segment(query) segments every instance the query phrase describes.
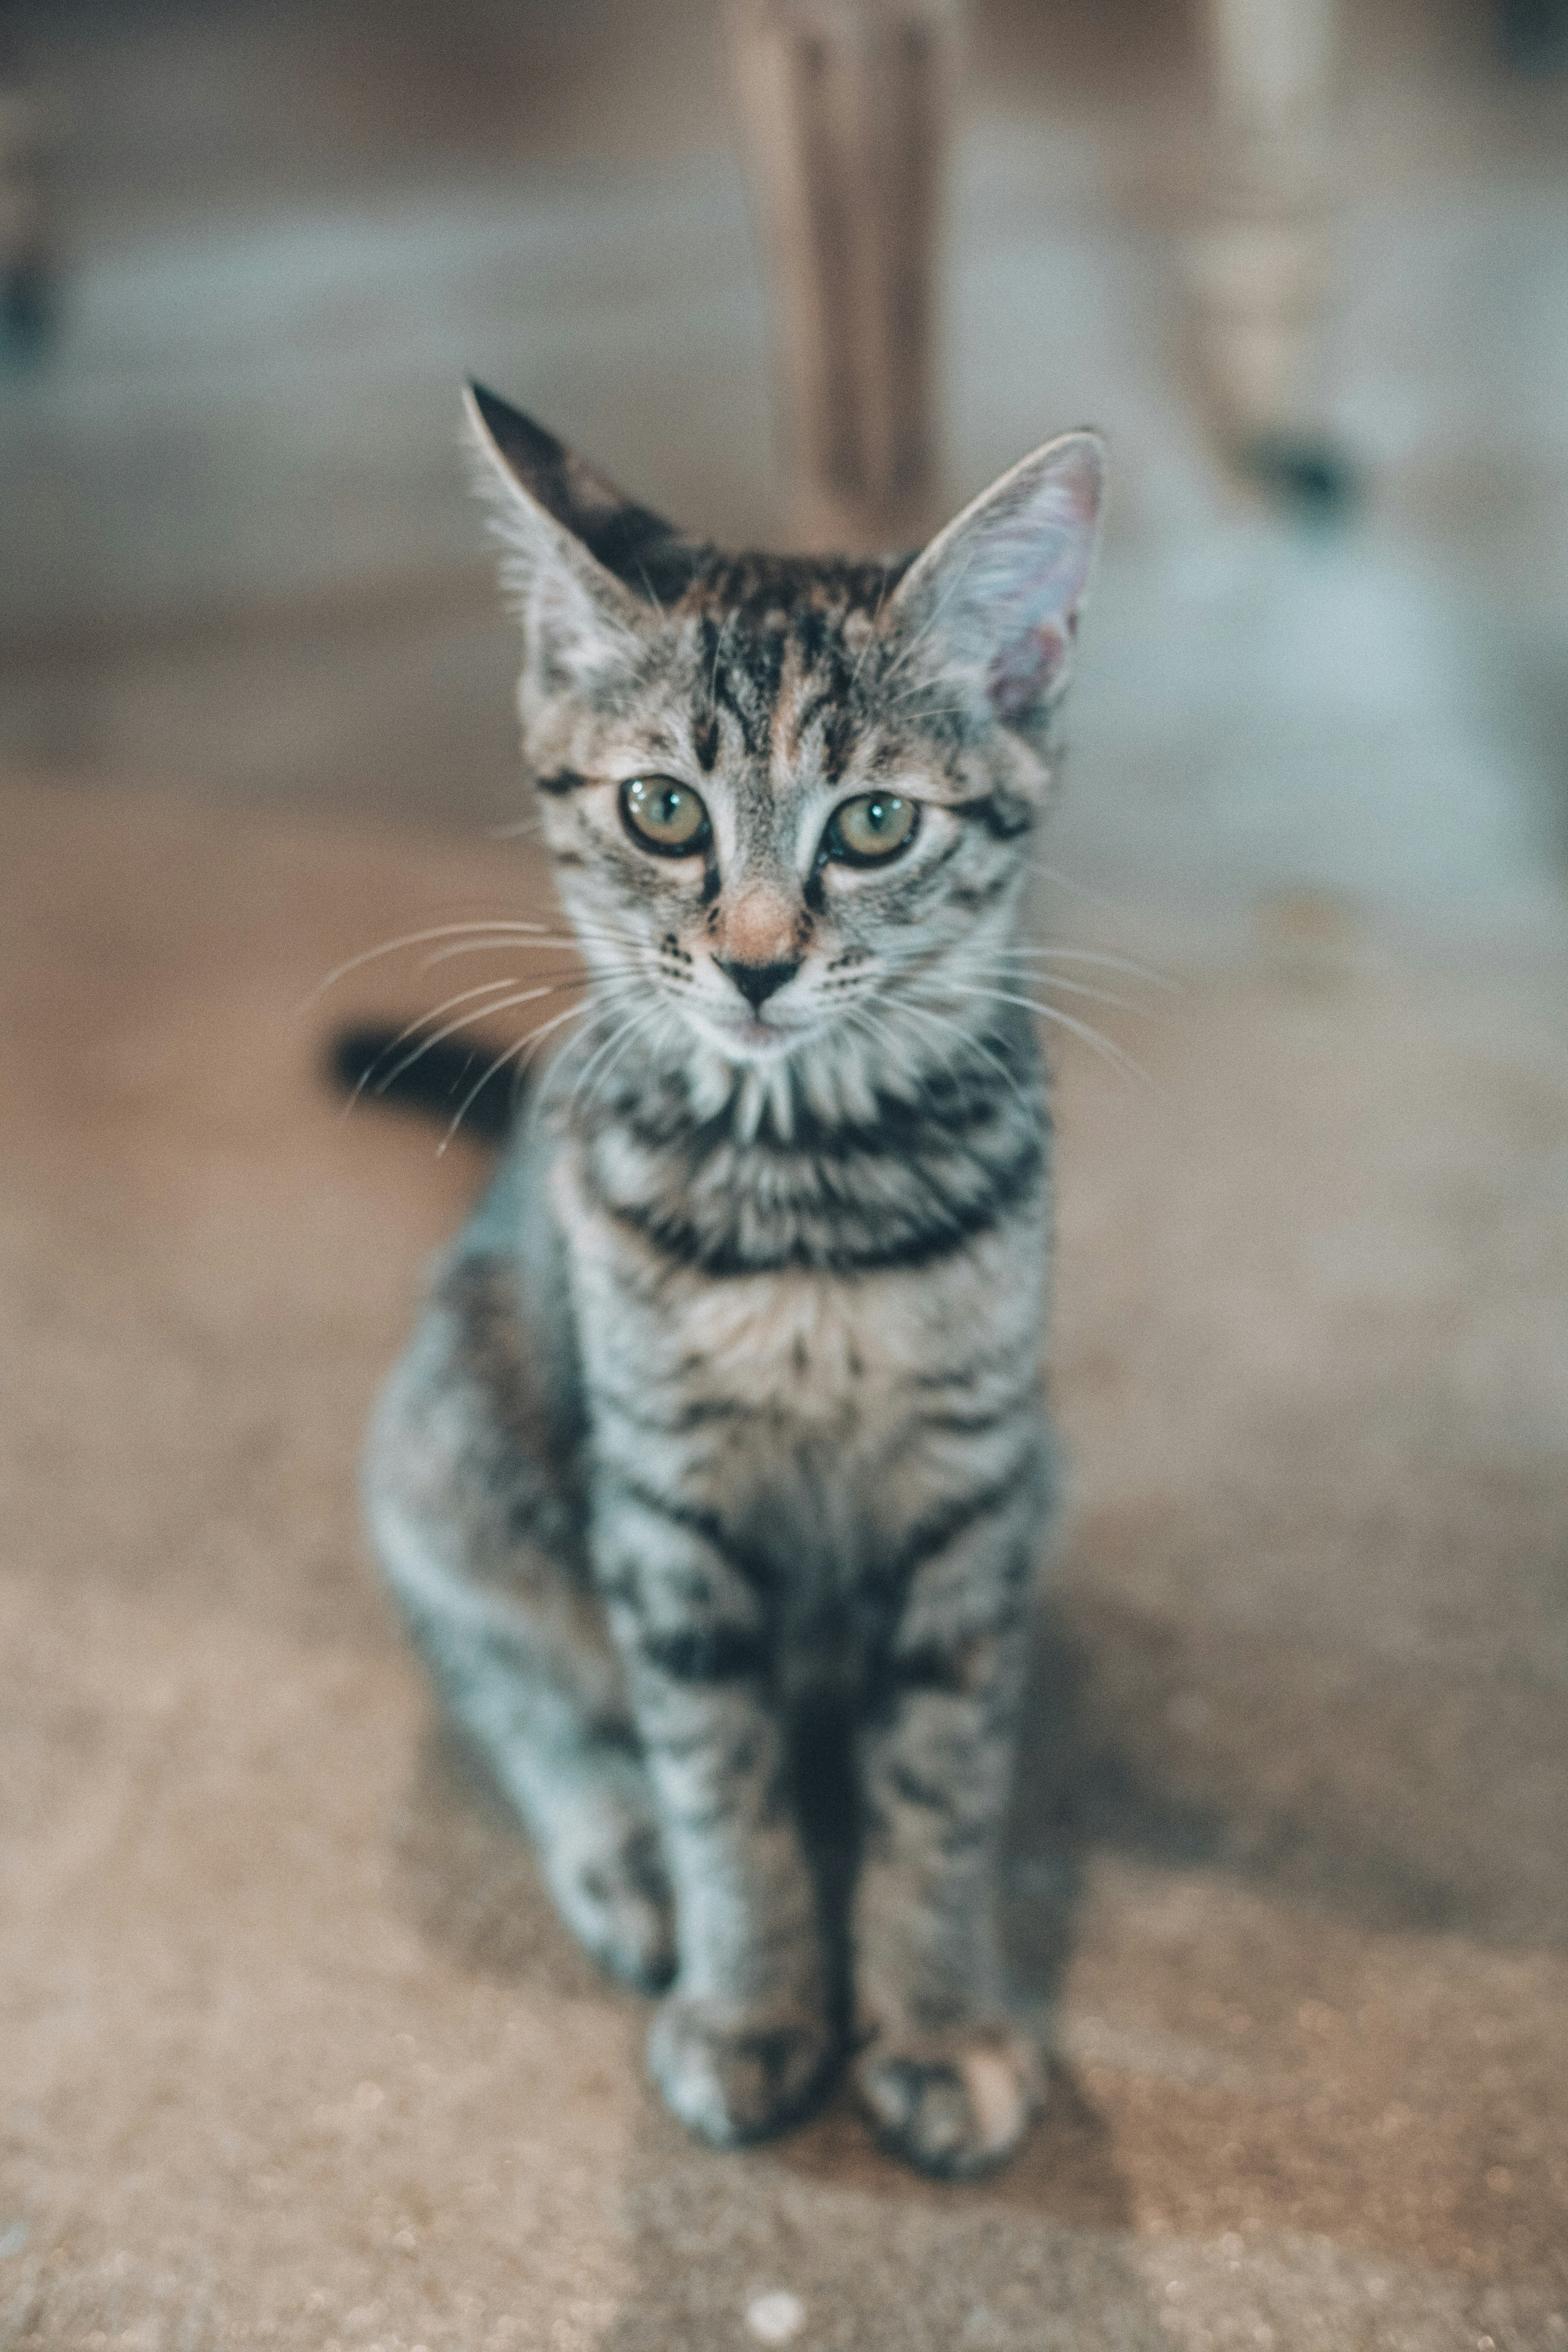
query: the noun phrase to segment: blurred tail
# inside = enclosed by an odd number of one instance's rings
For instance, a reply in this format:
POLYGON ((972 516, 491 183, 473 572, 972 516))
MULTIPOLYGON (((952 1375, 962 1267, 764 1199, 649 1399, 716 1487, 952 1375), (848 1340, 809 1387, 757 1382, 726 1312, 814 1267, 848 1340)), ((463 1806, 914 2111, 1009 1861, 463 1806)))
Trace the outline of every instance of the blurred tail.
POLYGON ((519 1107, 523 1087, 513 1068, 486 1069, 496 1050, 491 1045, 440 1043, 427 1046, 412 1060, 409 1033, 388 1023, 352 1027, 328 1041, 323 1074, 333 1089, 369 1106, 382 1105, 448 1127, 460 1116, 460 1134, 481 1144, 497 1144, 506 1137, 519 1107))

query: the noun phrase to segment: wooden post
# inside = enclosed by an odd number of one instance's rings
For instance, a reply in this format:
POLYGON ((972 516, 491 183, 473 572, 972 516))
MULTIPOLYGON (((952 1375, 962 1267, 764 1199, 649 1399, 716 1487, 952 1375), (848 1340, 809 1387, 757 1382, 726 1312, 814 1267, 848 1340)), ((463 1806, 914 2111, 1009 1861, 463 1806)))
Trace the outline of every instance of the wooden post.
POLYGON ((940 517, 934 352, 938 279, 962 28, 962 0, 726 0, 731 51, 747 152, 759 198, 772 289, 789 473, 791 536, 803 547, 882 550, 920 540, 940 517))
POLYGON ((1216 134, 1210 221, 1193 245, 1191 268, 1203 366, 1226 443, 1244 461, 1267 449, 1310 448, 1322 444, 1322 343, 1331 297, 1334 97, 1340 26, 1339 0, 1205 0, 1216 134))

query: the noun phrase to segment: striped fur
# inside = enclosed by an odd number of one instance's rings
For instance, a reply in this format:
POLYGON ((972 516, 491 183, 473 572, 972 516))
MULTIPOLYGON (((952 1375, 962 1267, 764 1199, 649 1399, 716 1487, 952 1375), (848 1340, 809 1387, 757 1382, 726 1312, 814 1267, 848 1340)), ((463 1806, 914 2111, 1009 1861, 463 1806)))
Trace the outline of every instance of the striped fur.
POLYGON ((589 1013, 513 1137, 487 1202, 437 1273, 425 1318, 378 1411, 368 1459, 369 1515, 386 1572, 445 1696, 515 1798, 565 1918, 609 1969, 666 1995, 650 2032, 650 2066, 674 2112, 718 2144, 756 2137, 804 2109, 850 2042, 862 2096, 887 2140, 928 2170, 970 2175, 1015 2146, 1037 2096, 1035 2057, 1004 2011, 993 1903, 1031 1570, 1049 1502, 1049 1454, 1038 1389, 1049 1248, 1048 1123, 1042 1059, 1012 961, 1030 839, 1050 795, 1050 738, 1094 538, 1101 466, 1093 436, 1075 434, 1025 460, 911 564, 722 557, 633 507, 513 410, 477 394, 474 409, 524 630, 521 730, 562 895, 596 978, 589 1013), (705 805, 707 830, 692 854, 652 855, 622 809, 622 783, 669 778, 705 805), (868 793, 916 804, 910 845, 879 865, 824 854, 837 811, 868 793), (803 1793, 838 1758, 858 1862, 847 1902, 801 1821, 803 1793))

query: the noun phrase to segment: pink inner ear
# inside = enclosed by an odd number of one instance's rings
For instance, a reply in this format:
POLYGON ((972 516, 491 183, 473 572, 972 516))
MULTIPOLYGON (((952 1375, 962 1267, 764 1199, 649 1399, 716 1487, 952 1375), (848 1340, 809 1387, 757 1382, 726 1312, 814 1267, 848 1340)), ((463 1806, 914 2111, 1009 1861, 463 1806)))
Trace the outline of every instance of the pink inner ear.
POLYGON ((994 657, 986 675, 987 696, 999 716, 1008 719, 1022 717, 1048 692, 1062 668, 1068 647, 1068 636, 1055 624, 1045 624, 1020 633, 994 657))
POLYGON ((1051 481, 1030 503, 1022 530, 1016 523, 1010 534, 1015 583, 1012 592, 994 612, 993 626, 1000 642, 987 671, 987 692, 993 706, 1003 719, 1018 719, 1045 698, 1060 678, 1076 628, 1076 604, 1084 584, 1092 542, 1092 499, 1084 499, 1083 485, 1069 476, 1051 481))

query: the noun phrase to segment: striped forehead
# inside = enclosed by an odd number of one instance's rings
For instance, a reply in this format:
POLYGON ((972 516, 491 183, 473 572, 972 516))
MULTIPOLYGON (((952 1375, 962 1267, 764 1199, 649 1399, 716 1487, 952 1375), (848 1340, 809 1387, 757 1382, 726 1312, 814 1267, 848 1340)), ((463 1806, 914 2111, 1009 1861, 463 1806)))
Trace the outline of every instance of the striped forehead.
POLYGON ((869 713, 857 691, 877 607, 888 591, 889 569, 867 566, 837 578, 778 580, 772 598, 758 593, 723 608, 715 598, 699 616, 689 711, 690 740, 698 765, 709 774, 720 769, 735 787, 780 793, 790 784, 834 786, 840 782, 865 732, 869 713))

